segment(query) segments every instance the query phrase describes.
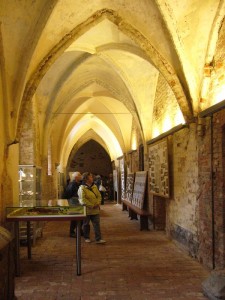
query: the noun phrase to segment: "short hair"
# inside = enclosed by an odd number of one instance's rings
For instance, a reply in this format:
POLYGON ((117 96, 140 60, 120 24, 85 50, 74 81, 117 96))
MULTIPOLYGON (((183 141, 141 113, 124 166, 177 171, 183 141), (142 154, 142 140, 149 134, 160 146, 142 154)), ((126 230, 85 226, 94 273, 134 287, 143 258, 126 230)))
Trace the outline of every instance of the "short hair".
POLYGON ((71 178, 71 180, 74 180, 76 177, 81 176, 80 172, 76 171, 77 172, 72 173, 71 178))
POLYGON ((82 175, 82 180, 85 181, 87 180, 88 176, 92 175, 92 173, 88 172, 84 172, 82 175))

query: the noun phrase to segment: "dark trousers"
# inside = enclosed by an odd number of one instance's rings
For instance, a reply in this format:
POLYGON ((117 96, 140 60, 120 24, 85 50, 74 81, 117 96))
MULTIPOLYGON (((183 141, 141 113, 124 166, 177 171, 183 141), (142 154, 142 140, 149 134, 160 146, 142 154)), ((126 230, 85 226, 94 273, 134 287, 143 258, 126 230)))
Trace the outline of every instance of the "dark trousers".
MULTIPOLYGON (((76 221, 71 221, 70 224, 70 234, 73 234, 75 232, 76 226, 76 221)), ((83 235, 83 229, 82 231, 83 221, 81 221, 81 235, 83 235)))
POLYGON ((98 214, 96 215, 87 215, 83 222, 83 235, 85 239, 89 239, 90 237, 90 222, 91 220, 94 230, 95 236, 95 240, 97 241, 101 240, 100 222, 100 215, 98 214))

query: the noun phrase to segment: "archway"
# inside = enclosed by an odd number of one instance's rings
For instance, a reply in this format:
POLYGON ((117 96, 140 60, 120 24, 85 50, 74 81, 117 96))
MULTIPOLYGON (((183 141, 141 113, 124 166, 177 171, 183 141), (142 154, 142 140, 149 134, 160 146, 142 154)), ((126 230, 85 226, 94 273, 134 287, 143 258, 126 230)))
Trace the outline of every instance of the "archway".
POLYGON ((93 140, 89 140, 84 144, 74 153, 72 149, 68 160, 67 169, 68 172, 80 171, 81 173, 86 172, 90 172, 94 174, 98 174, 104 176, 108 176, 111 172, 112 174, 112 167, 111 160, 108 153, 106 151, 99 143, 93 140))

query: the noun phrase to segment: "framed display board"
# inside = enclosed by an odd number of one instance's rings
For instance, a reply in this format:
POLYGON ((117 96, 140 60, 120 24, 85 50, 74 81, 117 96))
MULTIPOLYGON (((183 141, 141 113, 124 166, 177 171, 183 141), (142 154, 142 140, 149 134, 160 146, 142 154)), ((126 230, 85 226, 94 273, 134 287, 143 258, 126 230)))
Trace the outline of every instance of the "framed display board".
POLYGON ((149 159, 149 189, 150 193, 167 198, 169 198, 170 194, 169 187, 169 176, 168 155, 168 143, 167 139, 166 139, 151 145, 149 145, 148 153, 149 159))
POLYGON ((135 173, 135 177, 133 193, 132 198, 132 204, 136 206, 141 209, 143 209, 144 203, 145 192, 146 186, 147 175, 147 171, 141 171, 135 173))
POLYGON ((134 180, 135 176, 134 173, 130 173, 127 175, 126 186, 126 200, 130 202, 132 202, 132 197, 134 184, 134 180))
POLYGON ((120 175, 121 185, 121 200, 125 200, 126 198, 126 188, 125 173, 124 158, 123 158, 119 160, 120 175))

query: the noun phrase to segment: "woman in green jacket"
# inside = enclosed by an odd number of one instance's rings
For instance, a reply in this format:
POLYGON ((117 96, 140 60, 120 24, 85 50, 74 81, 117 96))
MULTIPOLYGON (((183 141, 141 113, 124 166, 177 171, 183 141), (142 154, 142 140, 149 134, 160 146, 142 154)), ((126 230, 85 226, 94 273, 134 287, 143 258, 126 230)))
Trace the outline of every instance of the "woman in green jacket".
POLYGON ((82 180, 83 182, 78 191, 79 200, 82 205, 86 205, 87 212, 87 216, 83 222, 83 234, 85 241, 85 242, 89 243, 91 242, 90 237, 90 221, 91 221, 94 229, 95 235, 95 239, 96 243, 101 244, 105 243, 105 241, 101 238, 100 221, 100 213, 101 195, 97 187, 93 182, 94 181, 92 173, 86 172, 82 175, 82 180))

